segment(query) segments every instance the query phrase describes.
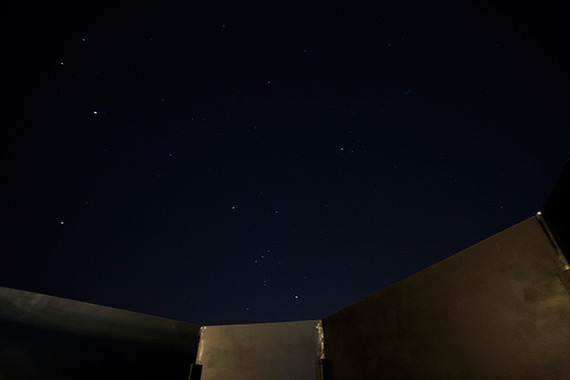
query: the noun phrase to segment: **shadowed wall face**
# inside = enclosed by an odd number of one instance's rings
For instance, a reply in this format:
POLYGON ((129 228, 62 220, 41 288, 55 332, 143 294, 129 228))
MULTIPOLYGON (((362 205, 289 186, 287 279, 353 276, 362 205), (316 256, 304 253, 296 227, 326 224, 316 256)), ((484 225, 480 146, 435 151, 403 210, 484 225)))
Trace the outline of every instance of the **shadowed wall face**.
POLYGON ((326 355, 332 366, 332 380, 386 378, 397 379, 520 378, 567 379, 570 371, 570 296, 559 276, 560 264, 552 243, 539 221, 533 217, 324 319, 326 355))
POLYGON ((317 325, 319 321, 307 321, 242 325, 208 326, 202 327, 199 350, 196 362, 202 366, 201 380, 226 379, 272 380, 314 380, 316 376, 316 363, 319 356, 320 344, 318 340, 317 325))
POLYGON ((189 367, 195 357, 198 340, 199 325, 191 324, 107 307, 17 290, 0 287, 0 379, 20 380, 43 379, 65 379, 154 378, 187 380, 189 367))
POLYGON ((570 181, 570 161, 568 161, 554 188, 550 194, 542 210, 543 215, 546 220, 551 232, 560 248, 566 255, 567 261, 570 257, 570 181))

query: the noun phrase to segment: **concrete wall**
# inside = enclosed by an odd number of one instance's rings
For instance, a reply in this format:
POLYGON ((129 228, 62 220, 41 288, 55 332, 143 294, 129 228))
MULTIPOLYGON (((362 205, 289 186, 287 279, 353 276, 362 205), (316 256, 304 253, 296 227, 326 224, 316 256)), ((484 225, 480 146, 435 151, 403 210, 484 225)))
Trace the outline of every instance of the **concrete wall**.
POLYGON ((324 319, 326 358, 331 362, 331 380, 368 379, 569 379, 570 370, 570 295, 559 276, 561 265, 558 254, 539 220, 533 217, 426 269, 406 279, 324 319))
POLYGON ((544 207, 543 216, 533 217, 334 314, 321 321, 314 321, 200 327, 196 325, 90 304, 0 287, 0 380, 31 379, 137 379, 146 378, 187 380, 193 361, 191 379, 303 380, 434 379, 570 379, 570 266, 567 261, 570 245, 570 165, 567 166, 544 207))
POLYGON ((116 378, 131 379, 150 378, 187 380, 190 365, 195 359, 199 335, 199 325, 191 324, 127 311, 23 291, 0 287, 0 380, 33 379, 103 379, 116 378))
POLYGON ((317 332, 317 324, 321 321, 301 321, 295 322, 216 326, 203 326, 198 354, 196 362, 202 365, 201 380, 243 379, 252 380, 316 380, 316 363, 320 356, 320 345, 317 332))

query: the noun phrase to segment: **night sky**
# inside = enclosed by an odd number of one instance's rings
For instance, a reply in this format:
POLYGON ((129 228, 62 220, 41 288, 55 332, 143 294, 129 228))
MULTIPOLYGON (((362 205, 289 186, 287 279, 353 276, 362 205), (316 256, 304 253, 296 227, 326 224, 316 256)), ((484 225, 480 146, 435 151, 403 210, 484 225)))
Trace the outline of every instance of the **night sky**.
POLYGON ((3 130, 4 247, 0 260, 0 285, 202 324, 250 323, 322 318, 529 217, 540 210, 570 154, 570 63, 566 58, 569 34, 561 10, 540 4, 518 9, 496 6, 385 4, 266 7, 250 7, 236 3, 193 7, 103 7, 95 2, 68 8, 20 9, 5 17, 16 20, 3 49, 5 94, 3 130))

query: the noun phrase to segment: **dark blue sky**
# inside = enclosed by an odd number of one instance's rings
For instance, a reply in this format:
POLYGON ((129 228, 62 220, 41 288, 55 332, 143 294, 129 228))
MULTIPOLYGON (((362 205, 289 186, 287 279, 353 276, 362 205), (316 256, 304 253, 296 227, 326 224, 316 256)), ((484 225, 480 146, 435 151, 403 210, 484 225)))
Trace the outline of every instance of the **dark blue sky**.
POLYGON ((48 8, 13 12, 21 28, 7 49, 10 61, 5 148, 5 241, 0 263, 0 285, 204 324, 282 321, 324 317, 535 214, 542 206, 568 158, 570 135, 568 32, 559 11, 540 5, 516 9, 462 3, 454 7, 421 5, 251 7, 221 4, 200 8, 104 8, 84 5, 66 9, 48 8))

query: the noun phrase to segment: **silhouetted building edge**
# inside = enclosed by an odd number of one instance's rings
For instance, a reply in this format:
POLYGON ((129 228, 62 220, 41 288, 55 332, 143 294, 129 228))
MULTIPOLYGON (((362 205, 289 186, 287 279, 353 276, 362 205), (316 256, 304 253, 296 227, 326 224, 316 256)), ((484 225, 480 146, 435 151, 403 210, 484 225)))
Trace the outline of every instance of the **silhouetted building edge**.
POLYGON ((570 372, 570 303, 569 231, 570 172, 568 163, 541 211, 534 216, 321 320, 245 325, 203 326, 18 290, 0 287, 0 379, 96 379, 111 378, 136 379, 147 378, 205 380, 215 379, 256 380, 306 379, 339 380, 391 378, 396 379, 567 379, 570 372))

